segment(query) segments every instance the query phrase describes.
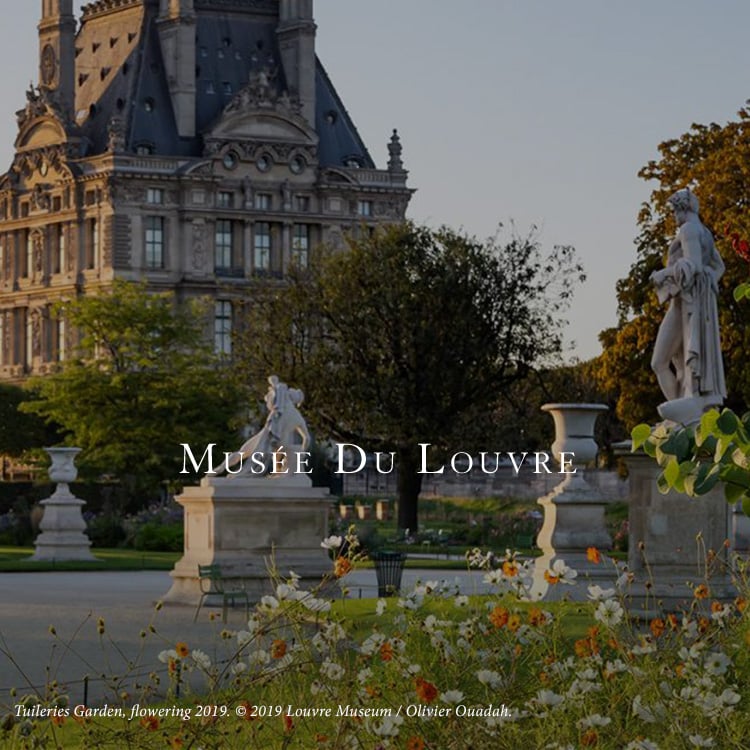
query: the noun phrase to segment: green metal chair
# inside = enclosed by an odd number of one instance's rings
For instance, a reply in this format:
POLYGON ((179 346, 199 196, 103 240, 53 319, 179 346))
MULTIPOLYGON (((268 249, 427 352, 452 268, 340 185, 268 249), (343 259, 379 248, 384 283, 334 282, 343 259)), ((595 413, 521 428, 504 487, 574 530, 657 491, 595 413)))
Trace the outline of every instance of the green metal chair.
POLYGON ((246 617, 249 616, 249 600, 247 591, 243 588, 228 588, 228 582, 235 579, 230 579, 223 576, 221 568, 218 564, 198 565, 199 581, 201 596, 194 617, 195 622, 206 598, 210 596, 222 597, 222 620, 225 624, 227 620, 227 605, 235 606, 238 601, 244 601, 246 613, 246 617))

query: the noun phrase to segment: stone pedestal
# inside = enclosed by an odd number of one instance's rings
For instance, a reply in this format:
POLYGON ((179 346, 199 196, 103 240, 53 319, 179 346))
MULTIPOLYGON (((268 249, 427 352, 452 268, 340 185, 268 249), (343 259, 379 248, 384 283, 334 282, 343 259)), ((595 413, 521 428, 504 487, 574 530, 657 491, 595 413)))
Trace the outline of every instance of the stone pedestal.
POLYGON ((40 503, 44 507, 44 512, 40 527, 42 533, 35 540, 35 553, 30 559, 36 561, 96 561, 90 551, 91 542, 85 534, 86 524, 82 516, 82 508, 86 503, 77 498, 70 492, 68 484, 76 479, 77 475, 74 459, 81 449, 77 448, 45 448, 53 461, 48 471, 51 481, 58 483, 53 495, 40 503))
POLYGON ((671 612, 689 608, 693 600, 693 589, 700 584, 706 583, 710 590, 710 600, 732 599, 736 594, 728 573, 726 541, 730 509, 724 498, 722 486, 718 486, 706 495, 695 498, 673 491, 663 496, 658 490, 656 480, 662 470, 653 459, 643 454, 623 455, 630 474, 630 497, 629 518, 630 536, 628 565, 635 578, 631 587, 634 613, 655 617, 660 610, 671 612), (717 557, 706 572, 706 558, 711 549, 717 557))
POLYGON ((598 449, 594 436, 594 427, 597 416, 607 410, 606 406, 598 404, 546 404, 541 409, 550 413, 555 421, 555 441, 552 446, 553 454, 559 462, 564 451, 568 459, 573 454, 572 467, 576 472, 569 475, 550 493, 537 500, 544 510, 544 521, 536 542, 543 554, 535 562, 532 596, 550 601, 563 598, 587 600, 588 584, 611 585, 616 577, 615 569, 603 560, 597 564, 588 560, 587 551, 590 546, 602 551, 611 549, 612 539, 606 529, 604 513, 607 502, 598 491, 585 481, 584 466, 595 459, 598 449), (579 573, 575 585, 549 584, 543 575, 559 560, 579 573))
POLYGON ((268 568, 272 565, 286 578, 292 570, 301 577, 303 587, 317 585, 326 573, 331 571, 331 562, 320 542, 328 536, 328 519, 332 498, 326 488, 313 488, 308 477, 297 475, 277 478, 254 477, 204 478, 200 486, 186 488, 176 500, 185 510, 184 522, 185 534, 183 557, 177 562, 171 574, 174 583, 164 598, 164 602, 197 605, 200 595, 198 565, 220 564, 223 576, 240 579, 251 598, 256 600, 273 591, 268 568))

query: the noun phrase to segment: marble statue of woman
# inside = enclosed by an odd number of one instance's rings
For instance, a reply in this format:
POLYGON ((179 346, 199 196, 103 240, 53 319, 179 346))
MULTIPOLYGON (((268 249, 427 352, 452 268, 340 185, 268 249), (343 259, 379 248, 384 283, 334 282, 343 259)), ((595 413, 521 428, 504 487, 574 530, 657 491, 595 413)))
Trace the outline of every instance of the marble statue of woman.
POLYGON ((679 230, 671 243, 665 268, 654 272, 651 277, 660 302, 669 301, 669 307, 658 331, 651 364, 666 400, 658 409, 664 419, 685 424, 697 422, 705 409, 722 405, 726 390, 720 342, 717 304, 718 282, 725 269, 710 232, 698 218, 699 203, 696 195, 687 188, 674 193, 669 199, 679 230))

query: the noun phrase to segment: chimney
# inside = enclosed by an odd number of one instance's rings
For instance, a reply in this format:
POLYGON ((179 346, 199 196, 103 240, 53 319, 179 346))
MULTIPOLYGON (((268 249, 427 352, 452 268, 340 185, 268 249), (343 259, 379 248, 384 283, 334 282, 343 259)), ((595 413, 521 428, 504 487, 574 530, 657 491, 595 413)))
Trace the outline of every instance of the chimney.
POLYGON ((41 88, 54 92, 63 112, 70 120, 74 120, 75 96, 75 38, 77 22, 73 12, 73 0, 42 0, 42 15, 38 26, 39 46, 39 84, 41 88))
POLYGON ((160 0, 160 7, 158 25, 164 63, 179 135, 188 138, 196 135, 196 88, 195 75, 196 59, 195 26, 196 21, 193 0, 160 0))
POLYGON ((302 113, 309 124, 314 125, 316 104, 315 90, 316 68, 315 43, 316 27, 313 18, 313 0, 279 0, 279 25, 277 33, 281 55, 290 95, 299 97, 302 107, 302 113))

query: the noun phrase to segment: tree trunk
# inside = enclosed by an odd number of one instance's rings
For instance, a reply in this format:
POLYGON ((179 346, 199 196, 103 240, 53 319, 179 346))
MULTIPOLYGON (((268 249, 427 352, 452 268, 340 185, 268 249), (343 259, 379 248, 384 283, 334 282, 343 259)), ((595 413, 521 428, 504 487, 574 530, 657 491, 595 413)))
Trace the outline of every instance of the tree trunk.
POLYGON ((412 445, 406 448, 401 448, 397 451, 398 465, 398 517, 397 522, 399 530, 404 531, 408 529, 410 533, 415 533, 418 529, 418 498, 422 484, 422 475, 418 473, 420 456, 412 445))

